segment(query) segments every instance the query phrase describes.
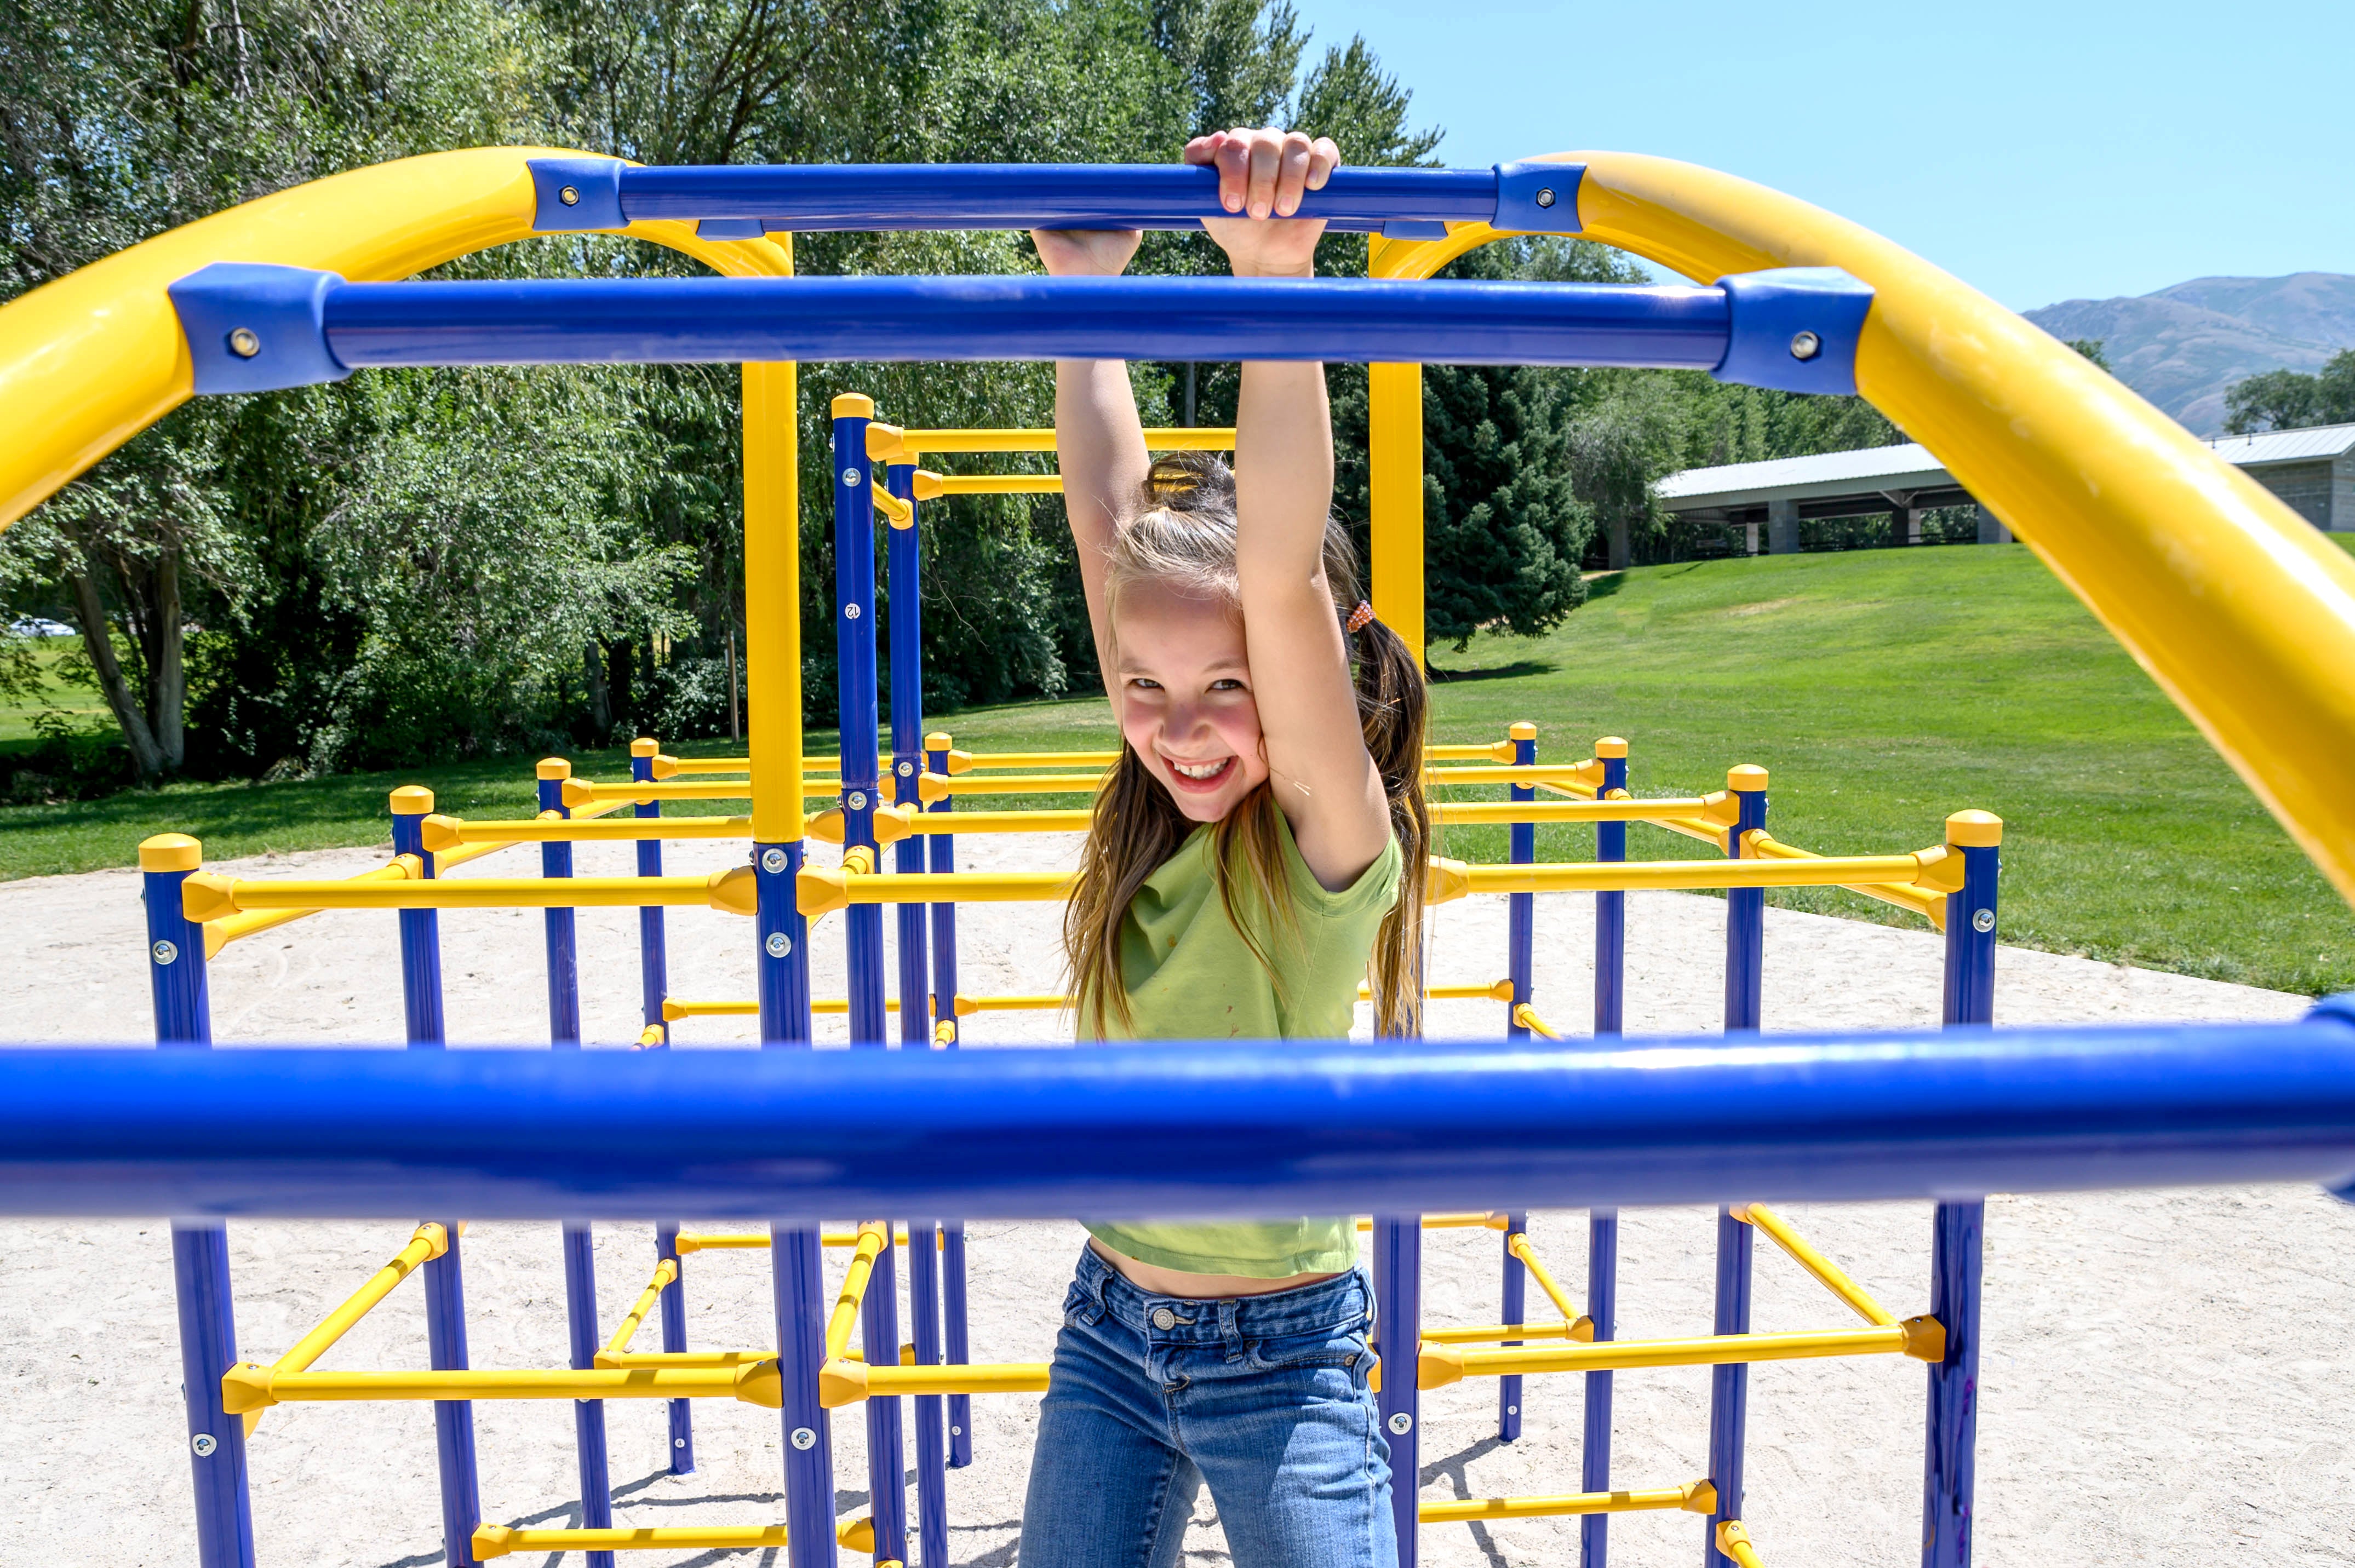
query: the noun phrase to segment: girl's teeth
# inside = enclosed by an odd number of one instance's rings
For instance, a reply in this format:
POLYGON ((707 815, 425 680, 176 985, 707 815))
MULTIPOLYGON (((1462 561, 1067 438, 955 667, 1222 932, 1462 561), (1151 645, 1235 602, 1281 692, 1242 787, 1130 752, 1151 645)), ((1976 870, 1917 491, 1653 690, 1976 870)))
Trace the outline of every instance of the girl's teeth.
POLYGON ((1216 762, 1198 765, 1172 764, 1175 770, 1187 777, 1201 780, 1215 776, 1225 765, 1225 758, 1216 762))

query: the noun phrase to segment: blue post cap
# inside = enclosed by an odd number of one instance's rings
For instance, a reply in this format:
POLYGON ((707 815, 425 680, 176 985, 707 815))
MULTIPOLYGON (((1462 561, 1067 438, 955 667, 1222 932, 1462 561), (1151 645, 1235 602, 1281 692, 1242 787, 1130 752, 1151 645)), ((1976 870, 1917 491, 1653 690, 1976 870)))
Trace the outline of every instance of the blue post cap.
POLYGON ((1496 164, 1497 189, 1494 228, 1501 231, 1574 235, 1582 230, 1577 196, 1586 166, 1578 164, 1518 161, 1496 164))
POLYGON ((1727 354, 1711 374, 1721 381, 1793 392, 1844 396, 1856 394, 1855 362, 1860 333, 1874 296, 1871 287, 1837 268, 1803 268, 1732 274, 1717 280, 1728 295, 1732 329, 1727 354))
POLYGON ((527 159, 536 196, 535 232, 572 232, 625 228, 629 221, 623 212, 620 186, 623 161, 615 158, 581 157, 527 159))
POLYGON ((166 291, 182 324, 193 366, 193 390, 199 395, 261 392, 342 380, 352 373, 329 351, 323 318, 326 294, 346 281, 333 272, 269 264, 217 261, 169 285, 166 291))

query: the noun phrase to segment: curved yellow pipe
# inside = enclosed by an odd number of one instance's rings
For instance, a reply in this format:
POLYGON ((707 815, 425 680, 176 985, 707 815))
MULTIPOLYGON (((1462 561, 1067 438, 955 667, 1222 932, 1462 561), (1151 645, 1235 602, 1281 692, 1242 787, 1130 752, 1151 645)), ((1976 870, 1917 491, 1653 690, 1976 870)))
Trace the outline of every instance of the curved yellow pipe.
MULTIPOLYGON (((167 285, 216 260, 266 262, 332 270, 357 281, 400 280, 469 253, 531 236, 535 202, 527 158, 583 155, 550 147, 500 147, 430 154, 357 170, 279 192, 166 232, 69 274, 0 307, 0 425, 12 434, 0 447, 0 527, 5 527, 191 395, 191 366, 167 285)), ((718 243, 697 239, 692 223, 639 223, 621 232, 673 249, 730 275, 786 275, 792 268, 787 251, 767 239, 718 243)))
MULTIPOLYGON (((1705 283, 1730 273, 1781 267, 1838 266, 1875 288, 1856 364, 1860 393, 1932 452, 2056 573, 2212 743, 2347 899, 2355 903, 2355 792, 2346 785, 2355 721, 2355 561, 2260 485, 2131 391, 2031 323, 1890 240, 1809 204, 1738 178, 1665 158, 1572 151, 1540 160, 1585 164, 1578 201, 1582 237, 1614 246, 1705 283)), ((1375 243, 1371 270, 1380 277, 1425 278, 1453 258, 1502 236, 1484 224, 1454 225, 1446 240, 1375 243)))

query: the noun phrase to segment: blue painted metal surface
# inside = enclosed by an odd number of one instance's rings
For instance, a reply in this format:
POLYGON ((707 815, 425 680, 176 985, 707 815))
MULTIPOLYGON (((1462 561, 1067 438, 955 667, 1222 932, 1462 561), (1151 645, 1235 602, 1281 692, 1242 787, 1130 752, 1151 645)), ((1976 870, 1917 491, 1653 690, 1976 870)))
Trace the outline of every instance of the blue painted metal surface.
POLYGON ((1380 1361, 1387 1365, 1377 1402, 1388 1451, 1399 1568, 1413 1568, 1417 1561, 1420 1416, 1417 1364, 1421 1333, 1422 1221, 1418 1213, 1378 1214, 1373 1222, 1372 1273, 1377 1300, 1376 1339, 1380 1361))
MULTIPOLYGON (((567 1222, 562 1225, 570 1366, 576 1370, 591 1369, 602 1342, 598 1321, 591 1227, 587 1223, 567 1222)), ((580 1399, 573 1401, 582 1528, 603 1529, 612 1527, 611 1486, 603 1401, 580 1399)), ((608 1550, 582 1553, 588 1568, 614 1568, 614 1554, 608 1550)))
MULTIPOLYGON (((1593 1033, 1597 1040, 1622 1033, 1624 1016, 1625 894, 1619 891, 1595 894, 1594 1014, 1593 1033)), ((1597 823, 1596 861, 1615 863, 1626 860, 1627 824, 1621 822, 1597 823)), ((1627 789, 1628 758, 1622 757, 1602 758, 1604 775, 1601 795, 1627 789)))
MULTIPOLYGON (((867 1443, 868 1484, 875 1560, 906 1562, 908 1558, 905 1483, 905 1446, 900 1396, 877 1396, 863 1402, 867 1443)), ((877 1255, 860 1310, 862 1347, 869 1365, 898 1365, 900 1357, 896 1245, 887 1245, 877 1255)))
MULTIPOLYGON (((946 1456, 943 1402, 940 1395, 920 1395, 910 1400, 915 1431, 917 1459, 918 1527, 921 1568, 947 1568, 950 1560, 945 1489, 946 1456)), ((939 1255, 940 1231, 932 1221, 911 1221, 908 1227, 909 1289, 915 1364, 928 1366, 943 1363, 939 1255)))
MULTIPOLYGON (((1760 1029, 1763 991, 1763 946, 1764 892, 1759 888, 1727 890, 1727 909, 1723 1028, 1729 1033, 1760 1029)), ((1764 789, 1736 790, 1740 817, 1728 837, 1728 858, 1742 858, 1744 833, 1765 827, 1768 794, 1764 789)))
MULTIPOLYGON (((442 1047, 446 1042, 441 953, 438 934, 438 910, 404 910, 398 912, 406 1037, 410 1047, 442 1047)), ((390 822, 394 854, 417 856, 425 879, 437 875, 435 857, 423 847, 421 830, 422 814, 394 813, 390 822)))
MULTIPOLYGON (((886 471, 886 491, 908 503, 911 525, 888 529, 887 549, 890 630, 889 648, 893 804, 922 809, 919 779, 925 768, 922 698, 922 600, 920 524, 922 516, 914 497, 914 464, 893 464, 886 471)), ((929 1050, 932 1046, 928 969, 927 906, 906 902, 896 906, 897 995, 900 1002, 900 1033, 903 1049, 929 1050)), ((927 856, 922 838, 911 835, 894 846, 895 870, 905 874, 924 872, 927 856)))
POLYGON ((193 390, 202 395, 249 393, 341 380, 350 372, 328 349, 323 313, 326 295, 338 285, 337 275, 271 264, 215 262, 166 288, 191 350, 193 390))
MULTIPOLYGON (((1527 1042, 1531 1032, 1518 1021, 1518 1009, 1533 999, 1534 894, 1508 894, 1508 972, 1513 992, 1506 1008, 1507 1039, 1527 1042)), ((1521 822, 1508 827, 1510 863, 1517 864, 1532 863, 1535 859, 1535 824, 1521 822)), ((1533 737, 1514 742, 1514 759, 1516 766, 1534 766, 1538 744, 1533 737)), ((1510 799, 1518 803, 1535 800, 1536 789, 1517 785, 1509 789, 1510 799)), ((1518 1321, 1509 1316, 1505 1321, 1518 1321)))
MULTIPOLYGON (((947 1363, 970 1364, 965 1234, 963 1221, 944 1221, 942 1263, 947 1363)), ((944 1021, 951 1026, 946 1047, 956 1050, 962 1032, 954 1006, 958 983, 956 906, 951 902, 927 906, 932 939, 932 1012, 935 1023, 944 1021)), ((948 1397, 949 1467, 964 1467, 971 1463, 971 1395, 955 1393, 948 1397)), ((937 874, 954 871, 954 834, 928 834, 929 870, 937 874)), ((946 776, 949 765, 948 748, 926 749, 927 769, 946 776)), ((932 812, 947 812, 954 809, 953 796, 933 803, 932 812)))
MULTIPOLYGON (((481 1520, 477 1457, 470 1401, 436 1401, 434 1415, 445 1559, 450 1568, 473 1568, 472 1534, 481 1520)), ((458 1221, 443 1221, 448 1245, 442 1256, 427 1260, 422 1271, 430 1366, 436 1371, 467 1370, 470 1366, 463 1278, 463 1243, 458 1221)))
POLYGON ((1732 313, 1732 332, 1726 358, 1711 372, 1718 380, 1803 394, 1849 396, 1857 392, 1854 372, 1857 346, 1873 298, 1870 287, 1836 268, 1789 268, 1729 275, 1717 281, 1727 291, 1732 313))
MULTIPOLYGON (((1527 1231, 1527 1213, 1516 1212, 1508 1214, 1506 1230, 1501 1240, 1501 1323, 1521 1324, 1526 1309, 1527 1269, 1509 1248, 1514 1235, 1527 1231)), ((1511 1374, 1499 1379, 1497 1437, 1501 1442, 1516 1441, 1521 1433, 1520 1402, 1523 1391, 1523 1379, 1520 1374, 1511 1374)), ((1504 1340, 1508 1346, 1523 1344, 1524 1340, 1504 1340)))
MULTIPOLYGON (((544 924, 550 1038, 553 1046, 578 1048, 581 1040, 578 972, 576 913, 570 907, 550 907, 544 911, 544 924)), ((569 842, 549 841, 540 845, 543 877, 570 877, 573 874, 573 847, 569 842)), ((563 803, 560 779, 538 779, 538 810, 569 819, 570 812, 563 803)))
MULTIPOLYGON (((528 160, 538 198, 535 227, 544 232, 603 228, 650 218, 767 220, 768 228, 799 232, 1056 228, 1193 228, 1205 217, 1231 217, 1219 205, 1214 170, 1172 164, 915 164, 629 166, 612 159, 543 158, 528 160)), ((1320 191, 1306 193, 1298 216, 1324 218, 1336 232, 1374 232, 1397 220, 1496 221, 1500 228, 1535 232, 1575 232, 1580 164, 1509 164, 1485 169, 1341 167, 1320 191), (1556 199, 1540 207, 1534 195, 1541 185, 1557 192, 1556 199)))
POLYGON ((181 888, 188 873, 147 871, 142 873, 142 892, 147 936, 152 1002, 156 1043, 164 1046, 209 1046, 212 1041, 203 927, 185 918, 181 888))
POLYGON ((1246 1215, 1892 1198, 2240 1181, 2355 1180, 2355 1020, 2327 1002, 2298 1022, 1652 1040, 1617 1050, 1529 1051, 1489 1042, 1178 1044, 951 1052, 198 1051, 12 1048, 0 1114, 0 1213, 386 1218, 455 1212, 481 1218, 736 1216, 964 1212, 996 1217, 1246 1215), (890 1105, 889 1118, 842 1116, 857 1105, 890 1105))
MULTIPOLYGON (((657 1259, 672 1259, 678 1266, 677 1277, 660 1298, 661 1340, 665 1353, 682 1353, 688 1348, 687 1343, 684 1261, 676 1248, 679 1224, 667 1222, 657 1224, 655 1234, 657 1259)), ((668 1404, 669 1469, 674 1476, 694 1473, 695 1462, 690 1399, 676 1399, 668 1404)))
POLYGON ((821 1256, 821 1234, 815 1226, 775 1225, 772 1229, 772 1260, 779 1359, 783 1462, 788 1527, 787 1568, 832 1568, 837 1560, 829 1413, 819 1404, 818 1372, 824 1358, 825 1313, 827 1303, 821 1256))
POLYGON ((813 1036, 806 922, 796 904, 796 878, 804 863, 805 842, 798 841, 787 843, 753 843, 751 857, 756 874, 755 975, 762 1047, 810 1046, 813 1036))
MULTIPOLYGON (((668 1046, 668 1030, 663 1016, 663 1003, 667 992, 666 911, 659 906, 648 906, 638 910, 641 958, 642 1024, 664 1027, 663 1047, 668 1046)), ((636 843, 636 874, 647 877, 663 875, 662 841, 648 838, 636 843)), ((636 781, 653 781, 654 757, 635 755, 631 758, 631 778, 636 781)), ((635 802, 634 814, 641 819, 659 818, 661 811, 659 800, 635 802)))
MULTIPOLYGON (((1712 1368, 1709 1474, 1717 1492, 1717 1506, 1708 1521, 1702 1568, 1719 1568, 1732 1561, 1716 1548, 1717 1525, 1742 1517, 1748 1363, 1734 1363, 1712 1368)), ((1750 1331, 1753 1252, 1753 1228, 1721 1209, 1719 1216, 1714 1334, 1742 1334, 1750 1331)))
POLYGON ((195 1494, 199 1568, 252 1568, 255 1563, 243 1419, 222 1410, 221 1377, 239 1361, 225 1227, 218 1224, 175 1221, 171 1232, 192 1480, 195 1494))
MULTIPOLYGON (((1618 1230, 1618 1215, 1614 1209, 1596 1208, 1590 1213, 1587 1301, 1595 1343, 1614 1340, 1618 1230)), ((1613 1372, 1605 1371, 1584 1373, 1581 1491, 1610 1491, 1613 1421, 1613 1372)), ((1597 1514, 1581 1519, 1581 1568, 1607 1568, 1609 1515, 1597 1514)))
MULTIPOLYGON (((873 487, 873 470, 866 450, 869 418, 853 416, 832 420, 832 449, 840 779, 844 846, 876 848, 872 816, 879 799, 875 741, 879 728, 873 487)), ((881 1046, 887 1038, 881 906, 853 906, 842 913, 847 946, 849 1036, 853 1046, 881 1046)))
MULTIPOLYGON (((945 1355, 948 1365, 971 1363, 966 1266, 966 1239, 963 1221, 943 1223, 942 1287, 945 1332, 945 1355)), ((949 1467, 965 1467, 972 1463, 971 1395, 957 1394, 949 1396, 947 1411, 949 1425, 949 1467)))

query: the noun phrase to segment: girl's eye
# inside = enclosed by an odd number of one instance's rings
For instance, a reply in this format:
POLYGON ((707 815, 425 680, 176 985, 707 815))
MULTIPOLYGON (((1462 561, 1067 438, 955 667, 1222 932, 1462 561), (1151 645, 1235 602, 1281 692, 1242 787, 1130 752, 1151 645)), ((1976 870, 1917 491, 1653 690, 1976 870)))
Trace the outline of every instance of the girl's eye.
POLYGON ((1131 687, 1143 690, 1161 690, 1159 683, 1142 677, 1132 677, 1129 683, 1131 687))
POLYGON ((1245 689, 1241 682, 1232 678, 1222 678, 1212 683, 1209 689, 1212 691, 1241 691, 1245 689))

